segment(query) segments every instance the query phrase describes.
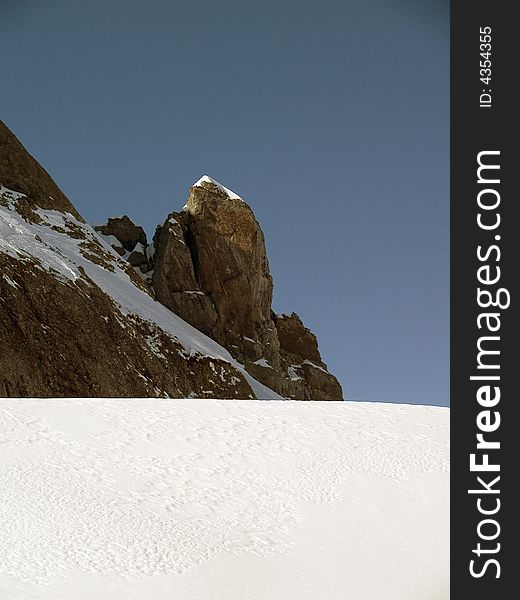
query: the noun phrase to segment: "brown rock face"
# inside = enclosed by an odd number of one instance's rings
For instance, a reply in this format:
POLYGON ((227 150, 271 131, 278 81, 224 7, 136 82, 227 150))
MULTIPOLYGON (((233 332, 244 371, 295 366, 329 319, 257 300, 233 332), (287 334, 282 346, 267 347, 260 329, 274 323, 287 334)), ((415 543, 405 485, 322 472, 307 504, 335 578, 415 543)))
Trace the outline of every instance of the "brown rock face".
POLYGON ((145 249, 147 245, 147 240, 146 235, 142 227, 137 225, 126 215, 121 217, 109 218, 106 225, 98 225, 93 227, 104 236, 114 236, 121 244, 124 249, 129 252, 133 251, 139 242, 145 249))
POLYGON ((285 315, 275 316, 275 323, 280 344, 280 350, 288 355, 291 355, 294 361, 302 361, 306 359, 313 362, 317 365, 324 367, 318 348, 318 344, 316 336, 308 329, 304 325, 299 316, 294 312, 289 316, 285 315))
POLYGON ((283 396, 295 399, 342 400, 342 389, 335 377, 328 373, 319 353, 316 337, 303 324, 297 315, 277 317, 272 311, 273 280, 270 274, 263 233, 250 207, 242 200, 209 178, 205 177, 190 189, 187 205, 181 213, 172 213, 164 224, 158 228, 154 237, 155 250, 152 283, 157 299, 190 323, 226 347, 233 356, 242 363, 251 375, 283 396))
POLYGON ((194 324, 201 331, 206 334, 210 334, 214 329, 217 319, 216 309, 210 297, 201 292, 196 276, 191 253, 185 238, 188 234, 188 213, 172 213, 162 226, 158 227, 154 237, 154 269, 152 277, 152 285, 158 300, 189 323, 194 324))
POLYGON ((306 328, 297 314, 293 313, 289 316, 283 315, 274 317, 280 345, 280 353, 296 385, 298 381, 297 377, 301 377, 305 382, 306 389, 302 390, 303 394, 308 393, 310 399, 325 400, 342 398, 342 390, 338 380, 327 371, 327 366, 321 359, 316 336, 310 330, 306 328))
POLYGON ((172 338, 141 319, 121 315, 109 297, 87 278, 71 283, 61 282, 34 263, 24 261, 23 268, 16 259, 0 253, 0 268, 5 277, 0 277, 0 396, 17 397, 153 397, 159 395, 181 398, 190 396, 224 398, 254 398, 251 388, 241 373, 226 362, 199 356, 186 356, 172 338), (155 336, 157 351, 153 353, 145 340, 155 336), (223 377, 214 377, 217 369, 223 377))
MULTIPOLYGON (((271 325, 271 306, 273 286, 266 254, 264 236, 249 206, 239 199, 231 198, 215 184, 205 183, 191 188, 187 205, 189 234, 188 239, 194 259, 194 267, 201 290, 210 297, 215 306, 218 317, 213 333, 215 338, 227 347, 244 337, 251 337, 271 325)), ((261 343, 265 345, 268 336, 263 332, 261 343)))
POLYGON ((50 176, 28 152, 2 121, 0 121, 0 183, 6 187, 22 193, 27 196, 26 202, 31 209, 38 208, 57 210, 64 213, 69 212, 79 220, 83 220, 74 207, 55 183, 50 176))
MULTIPOLYGON (((121 217, 109 218, 107 224, 94 226, 94 229, 103 237, 108 238, 109 235, 117 239, 117 243, 111 242, 111 246, 120 256, 125 257, 129 264, 142 274, 146 274, 151 271, 152 265, 147 253, 148 244, 146 234, 142 227, 137 225, 126 215, 121 217)), ((150 278, 145 278, 147 282, 150 278)))
POLYGON ((277 347, 274 325, 271 320, 272 283, 265 248, 264 236, 250 208, 242 200, 232 199, 216 185, 204 183, 191 188, 186 210, 180 213, 173 213, 157 231, 154 238, 155 251, 152 283, 157 299, 230 350, 235 357, 243 362, 260 359, 266 350, 271 360, 277 360, 276 348, 269 349, 269 341, 277 347))

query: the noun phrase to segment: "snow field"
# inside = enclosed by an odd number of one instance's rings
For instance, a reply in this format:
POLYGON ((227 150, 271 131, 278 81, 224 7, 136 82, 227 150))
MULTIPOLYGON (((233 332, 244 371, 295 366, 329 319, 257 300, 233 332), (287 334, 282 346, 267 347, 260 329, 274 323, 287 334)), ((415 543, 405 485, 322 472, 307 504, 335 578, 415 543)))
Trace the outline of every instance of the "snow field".
POLYGON ((442 600, 448 598, 449 515, 449 410, 422 406, 351 403, 178 400, 72 400, 0 400, 0 497, 0 597, 10 600, 145 600, 442 600))

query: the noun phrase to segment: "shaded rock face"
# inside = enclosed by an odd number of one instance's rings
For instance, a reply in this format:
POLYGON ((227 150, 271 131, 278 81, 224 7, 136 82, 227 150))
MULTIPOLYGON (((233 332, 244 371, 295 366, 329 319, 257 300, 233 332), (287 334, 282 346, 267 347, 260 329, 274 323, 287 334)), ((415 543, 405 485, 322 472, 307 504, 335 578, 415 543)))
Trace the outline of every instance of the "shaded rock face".
POLYGON ((55 183, 50 176, 26 150, 4 123, 0 120, 0 183, 7 188, 13 189, 26 195, 24 202, 28 209, 40 208, 57 210, 64 213, 68 212, 82 222, 81 217, 74 207, 55 183))
POLYGON ((162 226, 158 227, 154 239, 154 268, 152 278, 152 284, 156 297, 159 301, 208 336, 214 330, 217 320, 217 314, 215 306, 209 296, 202 293, 196 277, 192 254, 185 240, 189 230, 187 222, 189 217, 188 213, 172 213, 162 226))
POLYGON ((131 253, 139 243, 144 247, 148 246, 146 235, 142 227, 134 224, 128 216, 125 215, 121 217, 109 218, 107 224, 103 225, 98 225, 93 228, 105 236, 114 236, 120 243, 122 248, 131 253))
POLYGON ((306 328, 297 314, 293 312, 290 316, 282 315, 274 318, 280 345, 280 353, 289 373, 290 377, 295 384, 303 379, 306 385, 303 393, 308 392, 311 399, 322 400, 342 398, 342 389, 337 379, 328 373, 327 366, 321 359, 316 336, 306 328))
POLYGON ((109 218, 106 224, 99 225, 95 225, 94 228, 112 247, 118 254, 126 259, 132 267, 136 268, 140 273, 145 274, 151 271, 152 265, 148 255, 149 248, 146 234, 143 228, 137 225, 126 215, 121 217, 109 218))
POLYGON ((275 315, 272 310, 273 281, 269 271, 264 235, 251 209, 244 201, 209 178, 205 177, 190 189, 187 205, 181 213, 171 213, 162 226, 158 227, 154 237, 155 250, 152 283, 157 299, 188 322, 220 343, 242 364, 251 375, 284 397, 295 399, 342 400, 342 389, 336 378, 327 372, 327 368, 321 359, 316 338, 294 313, 289 317, 275 315))

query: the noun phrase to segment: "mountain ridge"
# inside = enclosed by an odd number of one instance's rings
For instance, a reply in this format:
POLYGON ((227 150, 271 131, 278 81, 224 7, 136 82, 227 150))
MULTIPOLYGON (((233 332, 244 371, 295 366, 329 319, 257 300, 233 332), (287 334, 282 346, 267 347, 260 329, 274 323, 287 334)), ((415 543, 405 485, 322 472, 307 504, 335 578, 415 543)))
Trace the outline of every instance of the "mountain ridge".
POLYGON ((272 287, 263 234, 249 206, 240 197, 206 175, 191 188, 187 204, 180 213, 172 213, 156 231, 152 245, 148 243, 144 230, 126 217, 110 218, 105 225, 90 227, 52 179, 1 121, 0 126, 0 321, 0 396, 39 396, 174 397, 342 399, 341 386, 321 362, 316 339, 297 317, 278 317, 271 310, 272 287), (277 325, 279 320, 312 345, 309 357, 280 346, 277 325))

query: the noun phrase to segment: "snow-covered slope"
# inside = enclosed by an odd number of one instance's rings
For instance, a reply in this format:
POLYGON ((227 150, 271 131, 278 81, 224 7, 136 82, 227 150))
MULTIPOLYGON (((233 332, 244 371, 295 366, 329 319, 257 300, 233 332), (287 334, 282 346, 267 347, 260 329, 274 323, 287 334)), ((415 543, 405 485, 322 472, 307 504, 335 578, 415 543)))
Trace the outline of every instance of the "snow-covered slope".
POLYGON ((448 409, 430 407, 351 403, 247 402, 180 400, 75 400, 0 400, 0 597, 9 600, 440 600, 448 599, 448 409))

